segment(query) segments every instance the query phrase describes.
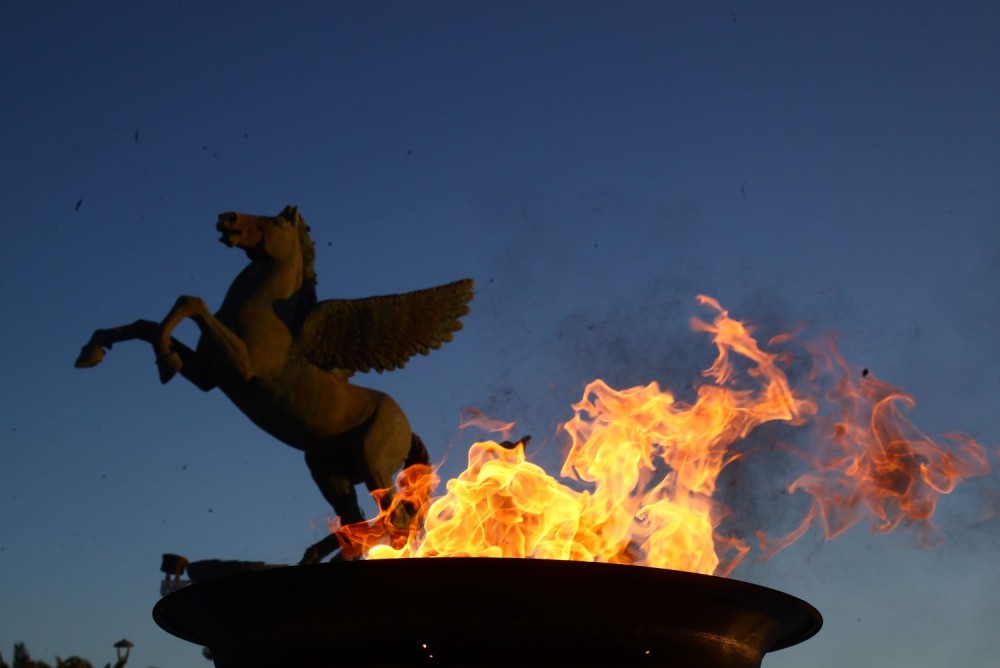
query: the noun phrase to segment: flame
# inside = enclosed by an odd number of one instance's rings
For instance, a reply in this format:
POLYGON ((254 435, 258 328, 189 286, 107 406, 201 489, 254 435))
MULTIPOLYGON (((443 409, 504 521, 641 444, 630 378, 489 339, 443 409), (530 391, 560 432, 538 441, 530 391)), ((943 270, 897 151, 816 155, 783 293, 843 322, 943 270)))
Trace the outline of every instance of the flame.
POLYGON ((831 337, 822 345, 809 347, 815 365, 809 381, 818 385, 824 378, 833 382, 825 398, 831 412, 816 421, 818 435, 813 452, 792 449, 793 453, 808 461, 812 468, 787 487, 790 493, 801 491, 812 497, 812 506, 800 525, 784 538, 770 539, 762 532, 757 532, 766 558, 791 544, 817 523, 828 541, 867 519, 873 533, 889 532, 904 524, 917 526, 919 543, 927 548, 939 540, 932 520, 940 495, 951 493, 962 480, 990 473, 985 448, 963 433, 946 433, 939 442, 925 435, 910 422, 904 412, 913 408, 915 400, 903 390, 878 379, 866 369, 860 372, 845 361, 831 337))
MULTIPOLYGON (((729 511, 714 496, 721 471, 745 455, 734 453, 732 447, 764 422, 780 422, 812 429, 818 437, 816 451, 792 450, 813 468, 788 487, 812 496, 812 509, 794 532, 776 540, 757 534, 766 557, 796 541, 818 522, 829 539, 868 518, 876 531, 888 531, 904 523, 920 522, 930 536, 937 499, 964 479, 990 471, 983 448, 967 436, 954 434, 943 447, 916 430, 899 409, 912 405, 912 397, 866 373, 860 376, 840 356, 832 339, 806 349, 816 364, 802 387, 793 387, 785 371, 791 357, 788 352, 764 350, 753 337, 751 326, 734 319, 712 297, 699 296, 697 301, 715 313, 710 322, 692 318, 693 330, 711 335, 717 354, 690 402, 681 401, 655 383, 619 391, 596 379, 573 406, 574 417, 560 428, 569 449, 558 480, 525 457, 525 439, 517 443, 477 442, 469 450, 467 469, 446 484, 445 494, 431 501, 431 491, 437 481, 431 467, 411 467, 401 473, 394 496, 382 491, 377 499, 386 509, 374 521, 335 529, 346 557, 384 558, 452 556, 541 558, 630 563, 709 574, 728 575, 751 549, 743 539, 718 532, 729 511)), ((492 420, 474 409, 465 409, 462 426, 476 426, 508 436, 515 424, 492 420)), ((769 340, 767 348, 791 345, 793 337, 784 335, 769 340)))
POLYGON ((464 407, 461 412, 461 417, 459 429, 463 430, 469 427, 476 427, 488 433, 498 433, 502 439, 507 440, 516 426, 515 422, 505 422, 491 418, 486 415, 480 410, 474 407, 464 407))

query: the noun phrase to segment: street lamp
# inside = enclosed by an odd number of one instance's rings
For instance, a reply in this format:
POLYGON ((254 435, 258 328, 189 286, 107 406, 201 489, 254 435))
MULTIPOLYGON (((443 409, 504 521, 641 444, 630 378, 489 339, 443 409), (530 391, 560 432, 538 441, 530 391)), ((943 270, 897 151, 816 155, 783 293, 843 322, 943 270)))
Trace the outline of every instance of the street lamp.
POLYGON ((129 657, 130 650, 135 644, 124 638, 113 645, 116 649, 116 658, 117 660, 114 668, 124 668, 125 665, 129 657), (124 648, 124 655, 121 653, 124 648))

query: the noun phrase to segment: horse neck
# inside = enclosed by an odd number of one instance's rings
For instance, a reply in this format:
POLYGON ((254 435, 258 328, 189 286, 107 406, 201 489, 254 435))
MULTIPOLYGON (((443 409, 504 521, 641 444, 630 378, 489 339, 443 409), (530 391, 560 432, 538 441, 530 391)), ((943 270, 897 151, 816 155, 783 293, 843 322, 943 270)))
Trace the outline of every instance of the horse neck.
POLYGON ((301 262, 294 259, 278 260, 271 258, 257 258, 244 268, 234 280, 226 294, 220 313, 242 311, 249 309, 277 310, 276 303, 287 305, 289 316, 294 317, 301 294, 303 272, 301 262))

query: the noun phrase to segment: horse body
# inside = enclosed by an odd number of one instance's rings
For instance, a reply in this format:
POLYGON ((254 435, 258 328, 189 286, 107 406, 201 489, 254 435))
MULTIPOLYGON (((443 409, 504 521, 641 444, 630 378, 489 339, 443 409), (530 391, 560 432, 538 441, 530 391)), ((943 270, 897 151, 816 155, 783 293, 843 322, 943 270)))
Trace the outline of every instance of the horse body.
POLYGON ((196 350, 196 362, 209 369, 218 386, 249 418, 274 437, 292 447, 304 451, 326 447, 329 439, 347 432, 370 419, 387 395, 348 383, 342 374, 320 369, 296 352, 293 331, 297 328, 301 298, 301 253, 295 252, 280 258, 255 258, 234 281, 215 315, 195 317, 202 331, 196 350), (246 350, 230 342, 227 331, 233 334, 246 350))
MULTIPOLYGON (((243 248, 251 262, 233 281, 218 311, 213 315, 199 297, 181 296, 161 324, 141 320, 124 327, 96 331, 77 359, 77 367, 93 366, 101 361, 104 349, 119 341, 138 338, 154 344, 161 381, 166 383, 178 372, 205 391, 217 387, 256 425, 283 443, 304 452, 312 477, 345 525, 364 520, 353 486, 363 482, 371 490, 392 488, 392 477, 405 461, 427 463, 427 454, 400 407, 387 394, 349 383, 347 371, 316 365, 300 344, 302 327, 316 305, 311 261, 312 247, 307 228, 295 209, 290 207, 274 218, 233 213, 221 214, 217 227, 226 246, 243 248), (192 318, 202 333, 194 351, 172 337, 173 330, 184 318, 192 318)), ((337 547, 327 539, 311 547, 302 561, 315 561, 337 547)))
POLYGON ((392 399, 383 393, 349 383, 342 374, 318 368, 296 352, 287 324, 275 317, 271 309, 256 309, 250 299, 234 318, 222 309, 213 317, 246 343, 247 363, 234 363, 225 355, 226 343, 213 335, 215 328, 206 324, 196 349, 198 362, 209 368, 220 390, 249 418, 266 432, 289 446, 305 452, 336 446, 359 426, 374 421, 374 429, 385 419, 395 419, 401 429, 402 453, 397 458, 400 464, 409 446, 409 427, 402 412, 392 399))

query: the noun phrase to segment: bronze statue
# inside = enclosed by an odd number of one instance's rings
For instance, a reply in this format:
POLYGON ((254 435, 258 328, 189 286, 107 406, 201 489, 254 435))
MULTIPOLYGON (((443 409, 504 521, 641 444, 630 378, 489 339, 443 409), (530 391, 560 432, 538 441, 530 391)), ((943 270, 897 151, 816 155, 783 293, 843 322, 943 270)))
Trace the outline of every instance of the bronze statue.
MULTIPOLYGON (((178 372, 205 392, 218 386, 240 410, 262 429, 289 446, 302 450, 313 479, 345 525, 364 520, 353 486, 364 481, 369 490, 392 488, 394 473, 402 466, 429 462, 427 450, 394 400, 382 392, 350 384, 347 378, 357 371, 384 371, 403 367, 411 355, 425 354, 452 339, 473 295, 473 281, 468 279, 415 292, 362 299, 316 301, 314 263, 315 251, 309 229, 295 207, 288 206, 274 218, 231 212, 220 215, 216 226, 226 246, 242 248, 251 261, 231 285, 218 312, 213 315, 199 297, 181 296, 161 323, 141 319, 122 327, 96 330, 76 360, 76 367, 95 367, 115 342, 137 339, 152 343, 161 382, 166 383, 178 372), (194 351, 170 335, 185 317, 193 319, 202 333, 194 351)), ((336 549, 337 543, 330 536, 307 549, 303 563, 318 561, 336 549)))

